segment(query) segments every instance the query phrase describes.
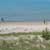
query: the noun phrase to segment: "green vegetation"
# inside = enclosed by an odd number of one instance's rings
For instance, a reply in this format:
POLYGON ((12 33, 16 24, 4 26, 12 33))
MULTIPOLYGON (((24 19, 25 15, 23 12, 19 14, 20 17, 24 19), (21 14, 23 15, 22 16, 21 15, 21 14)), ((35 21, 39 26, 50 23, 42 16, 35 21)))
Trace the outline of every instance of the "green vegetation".
POLYGON ((50 40, 50 33, 46 27, 45 31, 42 32, 42 37, 46 39, 46 40, 50 40))
POLYGON ((0 50, 50 50, 50 33, 46 27, 45 31, 39 32, 34 32, 24 33, 26 32, 20 33, 21 32, 17 33, 13 33, 5 34, 0 34, 0 50), (10 39, 7 37, 11 37, 9 38, 14 37, 18 38, 19 39, 13 40, 14 39, 10 39), (3 38, 1 38, 2 36, 3 38), (3 39, 4 37, 5 39, 3 39), (7 40, 5 40, 6 38, 7 40), (39 36, 40 36, 40 37, 39 38, 39 36), (7 38, 8 38, 9 39, 7 39, 7 38))
MULTIPOLYGON (((42 35, 42 32, 28 32, 30 33, 20 32, 22 33, 18 32, 20 33, 14 33, 4 34, 0 34, 0 36, 9 36, 13 35, 14 36, 25 35, 42 35)), ((50 32, 49 31, 49 33, 50 33, 50 32)))
MULTIPOLYGON (((26 35, 42 35, 42 32, 29 32, 27 33, 23 32, 17 32, 19 33, 14 33, 4 34, 0 34, 0 36, 15 36, 26 35)), ((49 33, 50 35, 50 32, 48 32, 49 33)))
POLYGON ((16 40, 14 41, 13 40, 11 41, 11 40, 6 41, 6 40, 2 40, 0 41, 0 50, 50 50, 50 44, 49 44, 44 40, 44 42, 42 42, 39 40, 39 42, 37 42, 37 39, 39 38, 35 37, 32 40, 29 40, 29 39, 24 39, 21 37, 19 40, 19 41, 16 40), (37 46, 38 44, 39 46, 37 46), (43 44, 44 46, 42 46, 43 44), (44 46, 46 46, 44 47, 44 46), (27 42, 26 42, 27 41, 27 42))

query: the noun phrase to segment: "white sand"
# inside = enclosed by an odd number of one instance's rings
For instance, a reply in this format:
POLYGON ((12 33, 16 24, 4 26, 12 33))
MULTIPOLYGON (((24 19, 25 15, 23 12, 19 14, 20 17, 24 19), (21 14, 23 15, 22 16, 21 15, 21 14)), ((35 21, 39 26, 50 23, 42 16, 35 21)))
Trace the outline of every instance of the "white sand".
POLYGON ((45 30, 46 26, 47 28, 50 32, 50 22, 46 23, 48 24, 44 24, 41 22, 0 22, 0 35, 2 32, 2 34, 6 33, 19 32, 36 32, 34 31, 39 32, 45 30))

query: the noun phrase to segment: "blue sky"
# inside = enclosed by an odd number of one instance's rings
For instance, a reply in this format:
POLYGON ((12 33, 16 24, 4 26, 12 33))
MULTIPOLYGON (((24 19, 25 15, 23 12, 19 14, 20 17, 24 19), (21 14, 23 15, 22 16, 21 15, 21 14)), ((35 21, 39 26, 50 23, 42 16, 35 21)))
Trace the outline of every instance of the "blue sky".
POLYGON ((10 21, 36 21, 43 20, 44 16, 47 20, 50 20, 50 0, 0 0, 0 18, 3 17, 4 17, 5 20, 10 21))

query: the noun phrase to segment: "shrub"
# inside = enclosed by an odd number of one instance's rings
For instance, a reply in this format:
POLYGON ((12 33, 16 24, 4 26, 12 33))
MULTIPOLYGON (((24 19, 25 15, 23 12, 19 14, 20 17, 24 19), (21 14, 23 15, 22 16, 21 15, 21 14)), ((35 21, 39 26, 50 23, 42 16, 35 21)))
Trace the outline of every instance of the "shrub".
POLYGON ((44 39, 49 40, 50 38, 50 34, 47 28, 46 27, 45 31, 42 32, 42 36, 44 39))

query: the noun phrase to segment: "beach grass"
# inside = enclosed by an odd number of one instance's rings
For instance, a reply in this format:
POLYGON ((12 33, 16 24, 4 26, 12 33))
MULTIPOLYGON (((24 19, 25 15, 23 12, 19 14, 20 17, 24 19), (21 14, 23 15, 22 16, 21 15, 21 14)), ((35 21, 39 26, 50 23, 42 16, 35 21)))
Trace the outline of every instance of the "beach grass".
MULTIPOLYGON (((6 34, 2 34, 1 32, 0 36, 12 36, 10 35, 15 36, 26 35, 42 35, 43 34, 43 30, 42 32, 31 32, 25 33, 27 32, 21 32, 15 33, 15 32, 6 34)), ((48 32, 50 36, 50 31, 48 31, 48 32)), ((44 34, 46 33, 45 31, 44 34)))
MULTIPOLYGON (((13 35, 14 36, 25 35, 42 35, 42 32, 31 32, 27 33, 23 32, 16 33, 12 32, 14 33, 2 34, 0 34, 0 36, 9 36, 13 35)), ((49 33, 50 33, 50 32, 49 31, 49 33)))
MULTIPOLYGON (((0 37, 3 37, 4 38, 4 37, 10 37, 13 36, 13 37, 18 37, 19 39, 18 40, 4 40, 4 39, 2 39, 0 40, 0 50, 50 50, 50 42, 49 43, 47 43, 48 40, 45 40, 43 42, 40 42, 41 41, 37 42, 37 39, 38 39, 37 37, 34 38, 32 36, 34 36, 34 35, 36 36, 39 35, 40 36, 40 35, 43 35, 43 32, 45 34, 48 33, 50 35, 50 32, 49 31, 45 32, 45 31, 42 31, 42 32, 29 32, 29 33, 25 33, 25 32, 19 32, 19 33, 15 33, 13 32, 13 33, 9 33, 9 34, 0 34, 0 37), (37 46, 38 43, 39 47, 37 46), (32 37, 32 40, 31 40, 31 37, 32 37), (27 35, 29 35, 28 37, 27 35), (23 39, 23 38, 25 38, 23 39), (43 46, 43 45, 45 45, 43 46), (31 36, 31 37, 30 36, 31 36), (27 42, 26 42, 27 41, 27 42), (35 46, 34 46, 35 45, 35 46)), ((42 36, 41 36, 42 37, 42 36)))
MULTIPOLYGON (((31 48, 31 49, 26 49, 24 48, 22 49, 22 48, 19 49, 19 48, 13 48, 13 49, 10 48, 1 48, 0 50, 2 49, 2 50, 45 50, 45 49, 42 48, 31 48)), ((46 49, 46 50, 48 50, 46 49)), ((49 50, 49 49, 48 49, 49 50)))

